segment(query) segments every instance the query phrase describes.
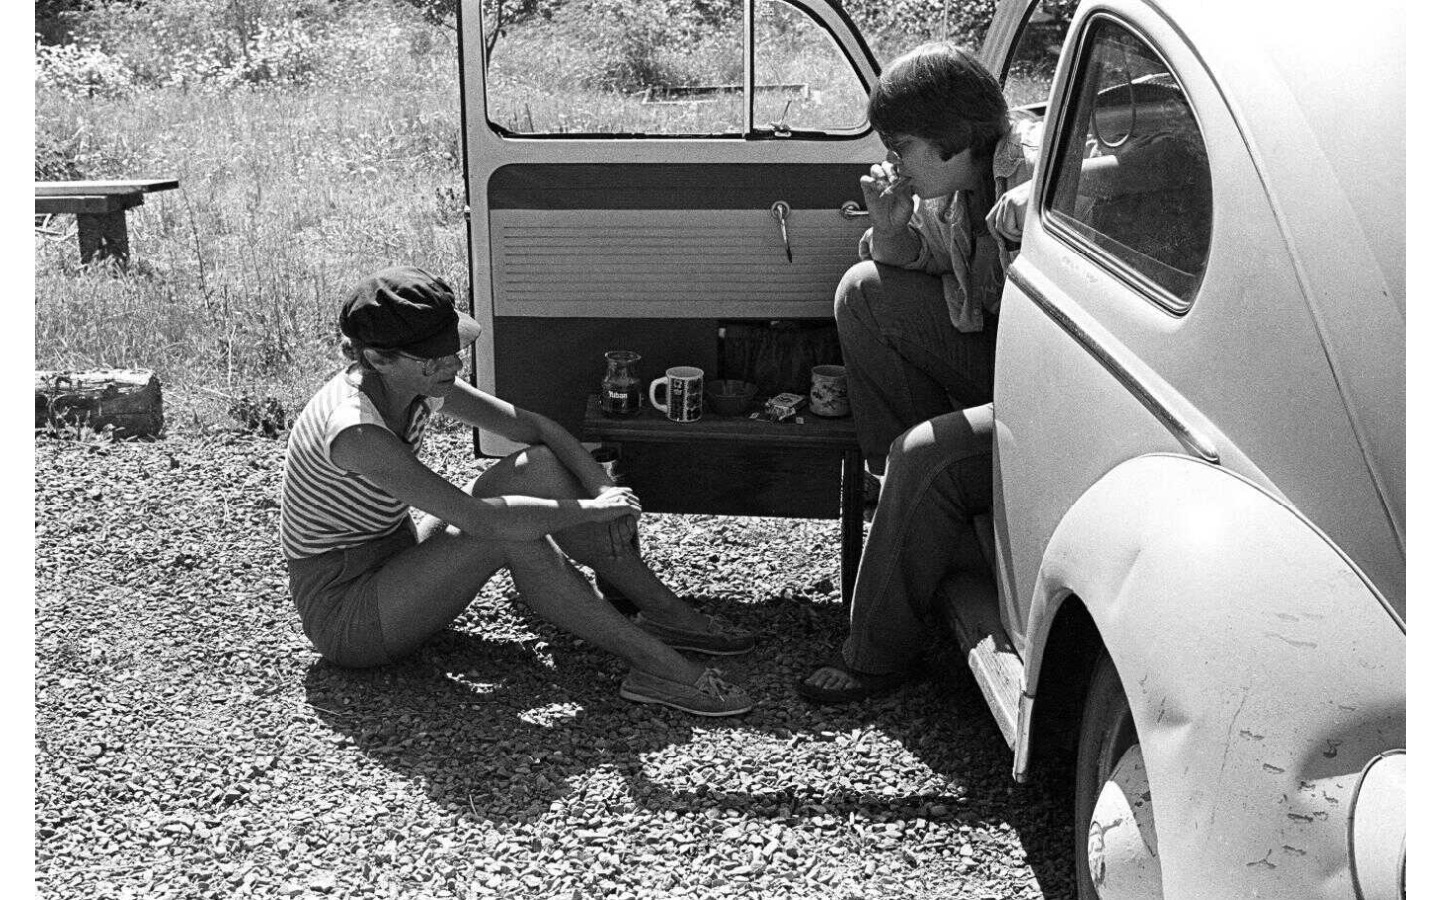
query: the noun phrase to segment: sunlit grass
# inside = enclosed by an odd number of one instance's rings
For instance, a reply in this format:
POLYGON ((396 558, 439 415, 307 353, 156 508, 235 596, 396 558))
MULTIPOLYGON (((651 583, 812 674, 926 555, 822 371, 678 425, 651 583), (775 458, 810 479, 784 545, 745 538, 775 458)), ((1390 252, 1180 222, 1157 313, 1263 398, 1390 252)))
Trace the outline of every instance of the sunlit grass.
MULTIPOLYGON (((130 266, 80 265, 73 218, 59 216, 35 236, 36 366, 53 370, 123 366, 155 369, 163 382, 171 422, 223 419, 226 398, 244 393, 275 396, 293 410, 337 364, 335 312, 344 292, 364 274, 391 263, 417 263, 448 278, 462 292, 468 279, 461 158, 459 85, 453 32, 424 24, 410 11, 377 3, 333 24, 311 84, 220 88, 197 84, 88 93, 36 85, 36 138, 63 149, 71 178, 178 178, 180 190, 156 194, 129 214, 130 266)), ((585 32, 537 24, 510 30, 491 64, 490 118, 514 132, 740 134, 744 118, 740 95, 726 92, 700 102, 648 103, 643 88, 598 77, 614 62, 599 58, 585 32)), ((783 118, 793 129, 845 129, 863 123, 864 93, 848 62, 813 23, 772 18, 761 24, 756 75, 760 84, 804 84, 806 89, 762 93, 754 116, 761 127, 783 118)), ((737 32, 705 34, 696 45, 667 47, 646 63, 657 87, 736 84, 743 75, 737 32)))
MULTIPOLYGON (((614 133, 735 135, 743 132, 745 110, 738 90, 743 74, 740 32, 713 36, 696 53, 657 53, 653 61, 659 79, 650 88, 593 85, 592 72, 621 67, 619 61, 601 55, 605 48, 590 47, 572 31, 558 25, 533 27, 500 40, 487 75, 487 102, 492 122, 515 133, 614 133), (718 92, 700 99, 673 99, 664 94, 667 88, 728 86, 737 92, 718 92)), ((827 36, 807 21, 800 27, 761 34, 756 50, 757 84, 770 87, 758 97, 755 120, 762 128, 782 119, 794 129, 837 130, 863 125, 865 97, 863 84, 827 36), (804 86, 789 90, 772 89, 784 85, 804 86)))
POLYGON ((388 263, 417 263, 446 276, 461 290, 467 278, 458 124, 459 102, 453 45, 441 42, 429 57, 415 57, 402 47, 370 62, 385 78, 336 79, 321 86, 217 91, 143 90, 115 98, 88 98, 37 88, 36 127, 66 137, 79 134, 89 178, 178 178, 181 190, 154 195, 129 215, 131 264, 127 270, 79 264, 73 220, 56 220, 64 235, 36 234, 36 364, 42 368, 142 367, 156 369, 172 400, 208 413, 221 396, 250 392, 275 395, 293 406, 335 365, 335 310, 344 291, 365 273, 388 263))

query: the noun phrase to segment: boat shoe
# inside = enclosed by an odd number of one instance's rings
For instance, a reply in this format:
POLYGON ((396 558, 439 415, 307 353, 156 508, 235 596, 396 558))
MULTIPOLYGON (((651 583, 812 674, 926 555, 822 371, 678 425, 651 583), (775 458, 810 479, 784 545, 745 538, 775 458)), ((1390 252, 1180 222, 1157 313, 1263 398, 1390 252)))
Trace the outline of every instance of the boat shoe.
POLYGON ((640 703, 661 704, 697 715, 716 717, 742 714, 754 708, 754 702, 744 690, 723 680, 718 669, 706 668, 693 685, 666 679, 637 670, 631 670, 622 682, 620 697, 640 703))
POLYGON ((753 634, 714 617, 707 616, 708 628, 703 631, 695 631, 668 626, 645 618, 643 613, 637 613, 633 621, 640 628, 674 649, 690 651, 712 655, 735 655, 747 652, 753 649, 755 642, 753 634))

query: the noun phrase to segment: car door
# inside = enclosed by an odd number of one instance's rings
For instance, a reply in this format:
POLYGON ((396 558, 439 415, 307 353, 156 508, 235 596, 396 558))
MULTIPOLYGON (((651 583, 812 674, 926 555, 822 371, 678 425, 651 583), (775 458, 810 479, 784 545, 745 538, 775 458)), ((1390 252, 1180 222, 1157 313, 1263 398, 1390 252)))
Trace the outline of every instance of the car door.
POLYGON ((1010 108, 1025 108, 1038 115, 1044 116, 1060 55, 1076 6, 1076 0, 999 0, 979 53, 982 63, 998 77, 1010 108))
MULTIPOLYGON (((493 8, 476 0, 462 0, 463 101, 473 309, 485 332, 476 346, 475 377, 481 387, 578 430, 585 396, 597 389, 607 349, 638 351, 645 378, 682 363, 715 372, 718 330, 729 320, 830 319, 835 284, 854 258, 867 219, 852 214, 860 175, 884 150, 865 120, 865 100, 879 67, 841 7, 823 0, 744 0, 743 4, 643 0, 516 4, 521 20, 485 21, 493 8)), ((495 455, 509 449, 491 436, 482 436, 480 452, 495 455)))
POLYGON ((1384 515, 1368 482, 1351 476, 1365 465, 1264 183, 1231 104, 1177 23, 1143 2, 1083 3, 1062 56, 1023 242, 1003 294, 996 372, 996 534, 1007 627, 1023 657, 1032 604, 1050 601, 1037 587, 1037 575, 1056 525, 1085 490, 1124 460, 1157 453, 1191 456, 1232 471, 1269 493, 1317 515, 1321 527, 1342 538, 1384 515))

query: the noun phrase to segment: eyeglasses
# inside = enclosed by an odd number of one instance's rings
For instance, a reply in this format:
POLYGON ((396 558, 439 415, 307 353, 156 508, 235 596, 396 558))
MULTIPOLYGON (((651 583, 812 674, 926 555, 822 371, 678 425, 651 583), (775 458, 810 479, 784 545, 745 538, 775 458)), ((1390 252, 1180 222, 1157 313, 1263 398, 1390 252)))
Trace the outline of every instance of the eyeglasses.
POLYGON ((393 351, 396 355, 411 359, 422 363, 422 374, 426 377, 433 375, 446 362, 453 359, 458 359, 462 373, 466 366, 466 355, 463 351, 436 358, 429 358, 421 357, 399 351, 393 351))

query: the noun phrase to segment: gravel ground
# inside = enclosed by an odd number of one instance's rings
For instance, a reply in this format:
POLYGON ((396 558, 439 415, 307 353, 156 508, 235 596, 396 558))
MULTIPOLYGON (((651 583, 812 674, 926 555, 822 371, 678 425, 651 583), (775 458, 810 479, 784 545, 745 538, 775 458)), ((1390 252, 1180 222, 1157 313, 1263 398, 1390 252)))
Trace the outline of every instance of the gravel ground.
MULTIPOLYGON (((178 434, 154 443, 100 444, 36 438, 36 874, 42 897, 698 897, 836 897, 1062 898, 1070 896, 1066 797, 1053 776, 1021 786, 1009 779, 1010 756, 958 654, 940 645, 929 659, 932 678, 892 696, 839 711, 805 704, 791 687, 842 638, 837 522, 652 515, 645 522, 645 554, 673 587, 760 634, 757 651, 721 664, 759 700, 756 710, 736 720, 706 720, 619 699, 620 663, 541 623, 515 603, 509 580, 496 578, 454 627, 406 660, 381 670, 351 672, 322 663, 302 636, 288 600, 276 535, 282 443, 245 433, 178 434)), ((429 461, 458 482, 474 469, 466 431, 433 434, 429 461)))

